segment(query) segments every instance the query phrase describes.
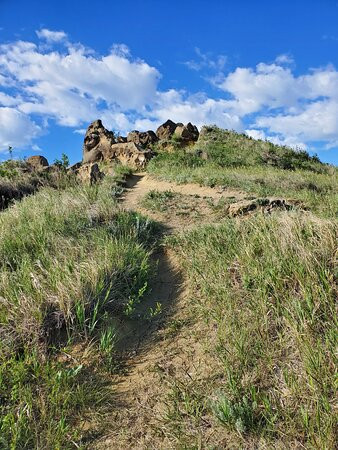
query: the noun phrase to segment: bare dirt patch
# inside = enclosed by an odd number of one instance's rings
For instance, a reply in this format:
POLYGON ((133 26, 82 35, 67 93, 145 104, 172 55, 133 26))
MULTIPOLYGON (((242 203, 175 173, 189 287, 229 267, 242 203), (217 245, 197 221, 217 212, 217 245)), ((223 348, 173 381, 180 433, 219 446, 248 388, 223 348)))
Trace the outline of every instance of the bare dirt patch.
POLYGON ((217 222, 221 218, 227 215, 226 208, 221 209, 222 203, 230 203, 244 199, 246 194, 242 192, 234 190, 223 190, 200 186, 193 184, 187 184, 181 185, 151 178, 148 174, 139 173, 128 178, 126 192, 123 198, 123 206, 128 209, 136 211, 148 216, 154 220, 163 223, 169 232, 181 231, 192 228, 198 225, 217 222), (171 201, 166 201, 163 208, 147 206, 144 201, 151 192, 173 193, 171 201))

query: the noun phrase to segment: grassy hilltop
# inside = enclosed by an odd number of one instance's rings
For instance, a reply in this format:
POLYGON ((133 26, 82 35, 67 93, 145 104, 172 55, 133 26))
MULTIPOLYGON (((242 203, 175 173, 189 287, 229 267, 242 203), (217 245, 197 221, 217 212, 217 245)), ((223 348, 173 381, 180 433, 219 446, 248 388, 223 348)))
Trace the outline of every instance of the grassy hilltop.
POLYGON ((316 156, 312 157, 305 151, 295 151, 287 147, 278 146, 266 141, 256 140, 245 135, 211 126, 203 129, 199 141, 188 151, 181 151, 179 142, 173 138, 173 152, 161 151, 159 156, 151 161, 148 167, 149 173, 166 180, 181 183, 192 182, 209 186, 220 186, 237 188, 261 196, 269 195, 291 197, 302 201, 315 212, 325 215, 335 215, 338 209, 337 198, 337 169, 330 165, 321 163, 316 156))
MULTIPOLYGON (((147 191, 128 201, 133 192, 133 183, 126 192, 120 183, 132 171, 119 165, 114 166, 114 174, 93 185, 83 185, 70 175, 57 184, 26 181, 39 188, 38 192, 12 204, 0 213, 0 448, 20 449, 85 448, 281 448, 332 449, 335 444, 335 375, 337 272, 337 169, 309 155, 212 126, 206 127, 197 143, 184 148, 174 135, 166 151, 157 147, 157 156, 148 163, 147 172, 154 180, 147 191), (157 290, 156 278, 171 271, 162 264, 169 253, 175 259, 175 276, 185 281, 179 289, 169 289, 169 305, 164 304, 162 286, 157 290), (254 199, 259 207, 235 216, 229 214, 229 206, 254 199), (296 206, 289 209, 263 210, 270 197, 281 197, 296 206), (139 342, 129 352, 122 348, 134 333, 139 342), (141 376, 135 376, 139 355, 142 359, 141 376), (176 186, 193 183, 190 194, 176 186)), ((0 184, 14 187, 30 174, 22 175, 13 162, 0 166, 0 184)))

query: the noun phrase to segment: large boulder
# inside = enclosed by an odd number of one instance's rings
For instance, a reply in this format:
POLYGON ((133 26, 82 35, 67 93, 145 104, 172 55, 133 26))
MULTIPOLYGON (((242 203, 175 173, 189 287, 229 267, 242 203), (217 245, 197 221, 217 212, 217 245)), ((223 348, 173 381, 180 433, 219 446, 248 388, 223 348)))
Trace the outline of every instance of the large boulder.
POLYGON ((156 132, 156 136, 161 140, 170 140, 173 135, 177 126, 177 124, 170 120, 167 120, 165 123, 158 127, 158 128, 156 132))
POLYGON ((193 125, 189 122, 187 125, 179 124, 176 126, 174 134, 178 137, 183 141, 188 142, 194 142, 198 140, 199 134, 198 128, 194 125, 193 125))
POLYGON ((137 145, 141 146, 142 148, 146 148, 155 143, 158 141, 158 137, 156 135, 152 130, 150 130, 146 132, 140 132, 136 130, 132 130, 127 136, 127 141, 129 142, 133 142, 137 145))
POLYGON ((29 166, 35 170, 41 170, 49 166, 48 160, 43 156, 39 155, 35 155, 30 157, 26 159, 26 161, 29 166))
POLYGON ((83 163, 94 163, 106 159, 106 157, 110 152, 111 145, 116 143, 115 136, 113 132, 107 130, 103 125, 101 120, 96 120, 90 124, 87 130, 84 141, 83 152, 83 163))

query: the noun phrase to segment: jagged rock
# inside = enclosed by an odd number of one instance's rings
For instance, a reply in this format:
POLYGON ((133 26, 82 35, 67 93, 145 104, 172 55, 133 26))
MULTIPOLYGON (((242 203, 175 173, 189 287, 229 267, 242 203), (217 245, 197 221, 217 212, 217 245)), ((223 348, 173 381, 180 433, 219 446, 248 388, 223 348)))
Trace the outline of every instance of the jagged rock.
POLYGON ((199 132, 197 127, 189 122, 187 125, 179 124, 177 124, 174 134, 180 138, 184 141, 189 141, 189 142, 193 141, 197 141, 199 136, 199 132))
POLYGON ((35 155, 30 157, 26 159, 26 161, 29 166, 36 170, 42 169, 49 166, 48 160, 43 156, 39 155, 35 155))
POLYGON ((96 120, 90 124, 87 130, 84 141, 83 152, 83 163, 92 163, 97 162, 101 160, 106 159, 106 155, 109 154, 111 145, 116 143, 116 141, 114 133, 107 130, 102 124, 102 120, 96 120))
POLYGON ((170 120, 167 120, 166 122, 159 127, 158 128, 156 132, 156 136, 161 140, 166 140, 170 139, 173 135, 177 126, 177 124, 170 120))
POLYGON ((140 132, 136 130, 132 130, 127 136, 127 141, 129 142, 133 142, 137 145, 141 146, 142 148, 146 148, 155 143, 158 141, 158 138, 154 132, 150 130, 146 132, 140 132))
POLYGON ((111 146, 110 153, 110 160, 115 159, 119 161, 124 165, 127 165, 137 169, 145 167, 146 163, 150 160, 153 155, 153 152, 149 150, 144 150, 138 145, 133 142, 128 142, 126 143, 118 143, 111 146))

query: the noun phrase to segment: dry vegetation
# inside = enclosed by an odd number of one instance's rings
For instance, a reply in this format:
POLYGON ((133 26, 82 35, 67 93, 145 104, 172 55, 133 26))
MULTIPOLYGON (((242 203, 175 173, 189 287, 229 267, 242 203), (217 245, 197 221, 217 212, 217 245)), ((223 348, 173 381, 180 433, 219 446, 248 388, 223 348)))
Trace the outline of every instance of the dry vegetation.
POLYGON ((58 356, 67 353, 67 347, 78 342, 96 343, 96 354, 101 355, 100 364, 102 370, 114 368, 113 348, 115 332, 109 321, 112 314, 130 314, 145 292, 150 269, 150 255, 153 239, 153 228, 150 222, 134 214, 119 211, 114 195, 118 190, 108 177, 100 186, 75 186, 60 190, 46 188, 14 205, 0 215, 0 337, 0 431, 0 447, 5 448, 69 448, 82 440, 83 434, 78 432, 77 421, 93 407, 98 407, 105 395, 101 379, 84 364, 75 360, 61 361, 58 356))
MULTIPOLYGON (((174 449, 263 448, 331 449, 335 447, 336 407, 335 390, 337 331, 336 314, 337 190, 336 169, 306 155, 210 127, 199 143, 185 151, 173 142, 174 152, 160 152, 147 167, 154 180, 145 177, 141 190, 131 184, 125 193, 115 182, 129 171, 115 169, 116 178, 107 176, 99 185, 83 186, 68 179, 55 188, 45 187, 2 212, 0 218, 0 449, 98 448, 174 449), (263 205, 266 197, 271 195, 299 201, 299 209, 265 211, 258 208, 249 214, 231 218, 228 213, 230 206, 246 198, 253 198, 263 205), (194 182, 207 187, 188 185, 183 189, 181 184, 194 182), (171 186, 155 179, 179 183, 171 186)), ((6 167, 6 181, 11 178, 6 167)))

